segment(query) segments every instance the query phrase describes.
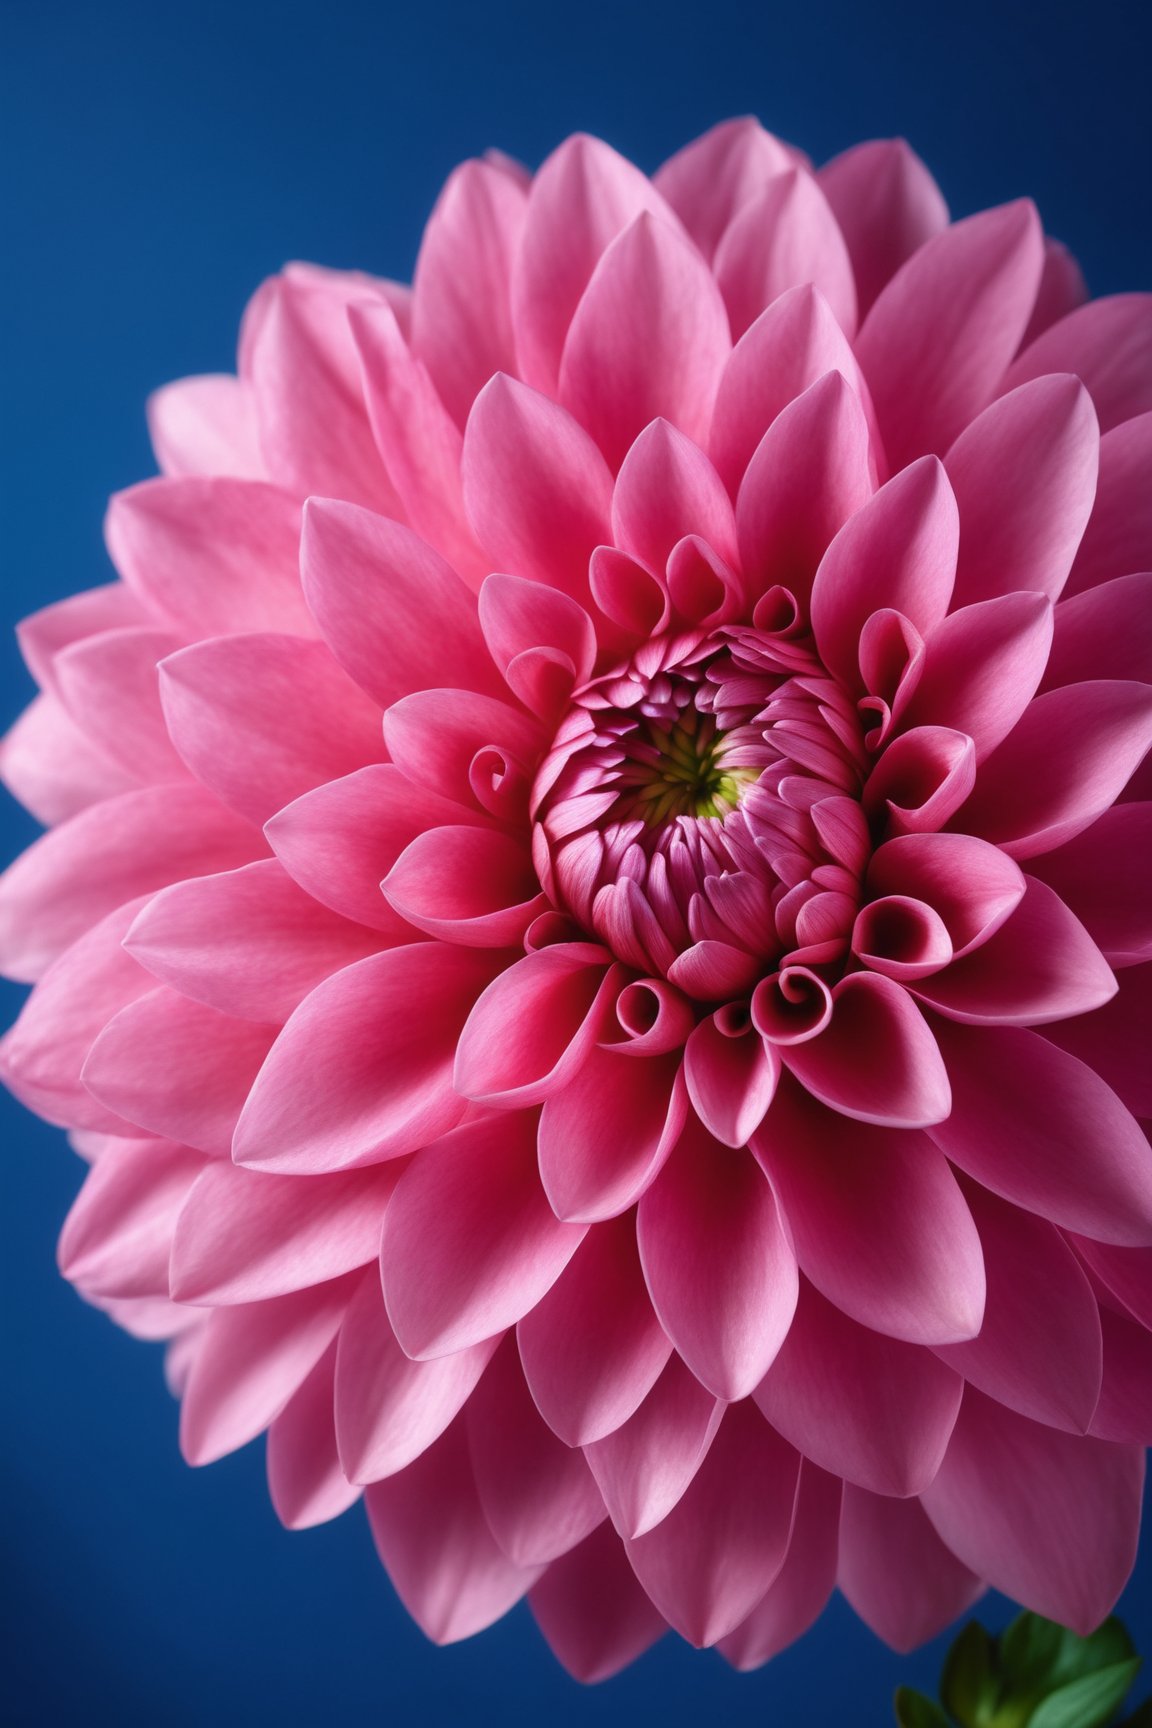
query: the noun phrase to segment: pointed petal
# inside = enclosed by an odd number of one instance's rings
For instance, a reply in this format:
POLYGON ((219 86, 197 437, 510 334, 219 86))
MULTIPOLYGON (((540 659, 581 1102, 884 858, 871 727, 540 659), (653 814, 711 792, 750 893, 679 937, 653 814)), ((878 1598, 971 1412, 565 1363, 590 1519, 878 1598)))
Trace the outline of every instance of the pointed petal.
POLYGON ((618 1532, 626 1538, 640 1535, 658 1525, 679 1502, 703 1461, 713 1441, 726 1406, 707 1392, 678 1356, 673 1354, 649 1393, 632 1416, 610 1434, 587 1445, 584 1451, 618 1532))
POLYGON ((781 1572, 749 1616, 718 1644, 722 1655, 737 1669, 745 1672, 760 1666, 801 1637, 823 1612, 837 1580, 842 1483, 806 1460, 802 1463, 795 1515, 788 1551, 781 1572))
POLYGON ((592 1049, 573 1079, 546 1099, 539 1130, 539 1174, 557 1217, 586 1222, 610 1218, 634 1204, 657 1174, 683 1126, 687 1108, 686 1093, 674 1083, 679 1066, 679 1053, 645 1059, 641 1067, 620 1061, 618 1051, 592 1049))
POLYGON ((598 957, 601 951, 584 944, 559 944, 527 955, 499 974, 479 997, 460 1034, 456 1049, 454 1085, 463 1097, 509 1109, 539 1103, 573 1078, 603 1032, 618 987, 598 957))
POLYGON ((667 1625, 636 1578, 620 1540, 607 1521, 575 1547, 554 1561, 529 1593, 529 1605, 554 1655, 573 1677, 589 1685, 609 1678, 634 1661, 667 1630, 667 1625))
POLYGON ((793 159, 789 149, 752 118, 739 118, 719 123, 673 155, 657 171, 652 181, 676 212, 705 257, 710 260, 728 224, 770 178, 791 168, 793 159))
POLYGON ((874 973, 848 974, 833 990, 833 1013, 828 1027, 814 1039, 782 1049, 782 1059, 810 1094, 843 1115, 888 1127, 914 1129, 940 1122, 948 1113, 950 1100, 948 1077, 932 1031, 905 988, 894 980, 874 973))
POLYGON ((1003 379, 1002 390, 1009 390, 1026 381, 1053 372, 1072 372, 1081 378, 1091 393, 1103 432, 1152 409, 1152 294, 1128 293, 1101 298, 1079 307, 1048 328, 1019 355, 1003 379))
POLYGON ((332 1409, 335 1348, 333 1344, 268 1429, 267 1468, 270 1495, 276 1514, 287 1529, 308 1529, 340 1515, 360 1497, 360 1488, 349 1484, 341 1470, 335 1444, 332 1409))
POLYGON ((148 429, 158 465, 164 475, 220 475, 259 479, 265 471, 258 445, 255 406, 250 390, 236 377, 222 374, 183 378, 152 393, 147 402, 148 429))
POLYGON ((897 1651, 905 1654, 938 1634, 982 1596, 985 1586, 940 1540, 918 1500, 897 1500, 845 1485, 841 1517, 838 1585, 855 1611, 876 1634, 897 1651))
POLYGON ((853 147, 825 164, 816 175, 844 236, 854 269, 861 318, 865 315, 886 283, 917 250, 948 226, 948 210, 940 190, 925 165, 902 139, 869 141, 853 147))
POLYGON ((155 1140, 110 1140, 96 1164, 92 1166, 63 1226, 56 1254, 61 1273, 87 1295, 123 1299, 168 1295, 168 1263, 173 1230, 187 1194, 204 1167, 204 1158, 190 1149, 155 1140))
POLYGON ((811 283, 823 295, 839 325, 850 338, 855 332, 857 316, 856 286, 845 239, 817 179, 798 166, 791 165, 770 179, 739 211, 725 231, 716 253, 714 270, 726 304, 734 339, 738 339, 779 295, 799 285, 811 283))
POLYGON ((955 610, 929 634, 921 676, 899 723, 903 729, 927 724, 950 727, 973 738, 977 764, 986 758, 1014 727, 1036 691, 1045 670, 1053 633, 1053 609, 1044 594, 1027 591, 1003 595, 955 610))

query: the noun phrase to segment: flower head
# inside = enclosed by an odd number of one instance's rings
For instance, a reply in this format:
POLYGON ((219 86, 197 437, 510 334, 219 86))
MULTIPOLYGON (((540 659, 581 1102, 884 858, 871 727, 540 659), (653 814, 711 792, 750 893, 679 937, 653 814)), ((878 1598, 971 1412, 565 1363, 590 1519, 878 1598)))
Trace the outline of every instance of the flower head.
POLYGON ((92 1164, 60 1242, 64 1274, 130 1331, 168 1339, 185 1456, 203 1464, 266 1432, 272 1501, 291 1527, 334 1517, 363 1494, 382 1561, 413 1616, 438 1641, 479 1631, 525 1594, 560 1660, 588 1679, 622 1667, 669 1626, 748 1668, 801 1635, 837 1584, 880 1636, 907 1648, 960 1614, 987 1583, 1082 1631, 1106 1615, 1131 1568, 1152 1410, 1152 1154, 1135 1116, 1150 1109, 1140 1046, 1152 969, 1145 756, 1152 734, 1147 458, 1152 447, 1152 301, 1139 295, 1087 303, 1077 268, 1024 201, 952 223, 928 171, 903 144, 866 143, 818 171, 750 120, 720 125, 648 178, 596 140, 568 139, 532 178, 501 157, 456 170, 428 223, 412 287, 295 265, 260 289, 244 317, 238 374, 172 384, 150 404, 161 476, 113 499, 107 539, 120 579, 29 619, 21 639, 41 691, 3 746, 6 783, 50 828, 0 884, 0 950, 10 975, 39 982, 2 1051, 7 1082, 92 1164))

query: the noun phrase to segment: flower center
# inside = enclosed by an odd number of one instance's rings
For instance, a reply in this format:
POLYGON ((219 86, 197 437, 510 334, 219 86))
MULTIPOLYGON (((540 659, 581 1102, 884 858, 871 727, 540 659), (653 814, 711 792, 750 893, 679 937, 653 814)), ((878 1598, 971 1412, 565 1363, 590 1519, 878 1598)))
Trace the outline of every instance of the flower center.
POLYGON ((619 776, 619 816, 635 815, 651 826, 661 825, 676 817, 722 820, 738 806, 742 790, 758 778, 756 769, 731 766, 727 758, 726 735, 719 730, 714 717, 691 706, 683 710, 671 724, 645 718, 628 741, 619 776))

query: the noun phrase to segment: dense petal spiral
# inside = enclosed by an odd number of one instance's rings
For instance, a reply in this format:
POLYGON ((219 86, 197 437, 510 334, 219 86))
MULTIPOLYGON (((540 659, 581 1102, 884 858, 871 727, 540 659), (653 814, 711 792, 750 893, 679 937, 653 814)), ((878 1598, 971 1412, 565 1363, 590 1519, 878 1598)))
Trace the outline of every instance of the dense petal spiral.
POLYGON ((587 1681, 617 1672, 668 1629, 752 1668, 804 1633, 836 1587, 898 1649, 933 1635, 990 1584, 1084 1632, 1110 1611, 1132 1566, 1152 1409, 1140 1386, 1152 1351, 1152 1094, 1148 1089, 1152 692, 1152 297, 1093 301, 1026 200, 953 222, 926 168, 903 143, 865 143, 819 170, 749 119, 722 124, 648 177, 598 140, 569 138, 533 176, 498 155, 457 168, 429 219, 412 286, 294 264, 258 291, 243 319, 237 375, 173 383, 149 405, 160 475, 115 497, 106 528, 118 580, 45 608, 20 633, 39 692, 3 742, 4 781, 49 830, 0 880, 0 962, 34 990, 0 1052, 6 1083, 91 1165, 59 1243, 64 1275, 129 1331, 168 1339, 185 1457, 204 1464, 266 1432, 271 1500, 290 1528, 334 1518, 361 1497, 395 1590, 431 1639, 466 1638, 526 1597, 560 1661, 587 1681))

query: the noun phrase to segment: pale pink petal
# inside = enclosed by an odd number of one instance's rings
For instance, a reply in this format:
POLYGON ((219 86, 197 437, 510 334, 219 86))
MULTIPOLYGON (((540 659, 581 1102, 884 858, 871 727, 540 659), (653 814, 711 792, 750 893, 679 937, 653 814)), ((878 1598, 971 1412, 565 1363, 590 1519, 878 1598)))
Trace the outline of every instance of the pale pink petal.
POLYGON ((596 633, 588 613, 578 603, 556 589, 518 577, 494 573, 485 578, 479 597, 479 618, 488 650, 505 680, 522 701, 528 702, 529 687, 521 683, 522 671, 532 654, 547 649, 571 666, 572 679, 563 693, 566 700, 573 683, 583 684, 592 673, 597 651, 596 633))
POLYGON ((924 1348, 887 1337, 857 1325, 805 1282, 793 1324, 778 1356, 754 1394, 757 1404, 773 1426, 807 1458, 836 1475, 876 1493, 907 1497, 920 1493, 936 1475, 960 1406, 962 1379, 924 1348))
POLYGON ((1115 1606, 1135 1559, 1144 1471, 1142 1449, 1066 1434, 1010 1412, 969 1387, 946 1458, 922 1502, 940 1536, 966 1565, 1024 1606, 1087 1636, 1115 1606))
POLYGON ((857 314, 856 285, 845 239, 817 179, 798 166, 790 166, 767 181, 759 192, 744 204, 727 227, 716 251, 714 270, 727 307, 733 338, 738 339, 779 295, 799 285, 812 284, 823 296, 840 326, 849 338, 855 333, 857 314))
POLYGON ((88 1295, 121 1299, 167 1296, 169 1251, 176 1220, 189 1190, 205 1167, 203 1157, 188 1148, 152 1140, 110 1140, 96 1165, 91 1169, 62 1229, 56 1256, 62 1273, 88 1295))
POLYGON ((281 1173, 311 1175, 360 1166, 404 1155, 457 1125, 466 1103, 452 1088, 455 1041, 470 1004, 494 973, 493 960, 483 951, 421 942, 375 954, 329 977, 306 998, 285 1025, 256 1081, 236 1131, 233 1154, 237 1162, 281 1173), (317 1071, 326 1076, 323 1088, 314 1083, 317 1071))
POLYGON ((147 405, 148 428, 157 462, 163 473, 170 476, 215 475, 259 479, 265 471, 258 444, 255 404, 248 388, 234 376, 219 374, 189 377, 160 388, 149 397, 147 405))
POLYGON ((464 1349, 506 1329, 531 1310, 559 1277, 585 1235, 586 1227, 558 1221, 548 1205, 537 1175, 533 1121, 529 1112, 494 1115, 468 1124, 418 1154, 401 1179, 387 1211, 381 1251, 382 1276, 389 1317, 405 1353, 417 1358, 434 1357, 464 1349))
POLYGON ((653 175, 653 183, 678 215, 705 257, 710 260, 728 224, 770 178, 791 168, 794 159, 788 148, 751 117, 723 121, 670 157, 653 175))
POLYGON ((675 1084, 679 1054, 647 1058, 640 1065, 619 1061, 620 1052, 612 1049, 590 1050, 575 1076, 545 1100, 539 1131, 540 1178, 557 1217, 586 1222, 611 1218, 633 1205, 657 1174, 681 1130, 688 1109, 684 1088, 675 1084))
POLYGON ((618 988, 614 969, 604 970, 605 952, 587 944, 571 943, 545 948, 516 961, 491 982, 476 1002, 457 1040, 454 1084, 463 1097, 509 1109, 542 1102, 574 1078, 593 1047, 604 1034, 618 988))
POLYGON ((369 1487, 364 1497, 378 1553, 405 1607, 429 1638, 442 1645, 472 1636, 503 1616, 538 1578, 541 1568, 520 1568, 508 1559, 493 1538, 477 1496, 462 1418, 405 1470, 369 1487))
POLYGON ((33 677, 42 690, 55 690, 55 660, 66 649, 103 633, 155 626, 156 621, 131 590, 122 582, 114 582, 101 587, 81 592, 43 608, 22 621, 16 628, 21 653, 33 677))
POLYGON ((0 740, 0 779, 11 794, 44 826, 62 822, 101 801, 138 788, 140 778, 102 753, 72 721, 55 695, 38 694, 0 740))
MULTIPOLYGON (((926 451, 943 454, 968 422, 999 392, 1004 374, 1029 321, 1039 285, 1043 262, 1042 232, 1033 204, 1023 200, 966 218, 927 240, 900 268, 879 295, 860 332, 856 349, 873 397, 887 453, 894 469, 926 451)), ((1039 370, 1076 370, 1068 363, 1039 370)))
POLYGON ((748 1671, 764 1664, 803 1635, 822 1613, 835 1586, 838 1560, 842 1483, 806 1460, 802 1464, 794 1520, 787 1555, 778 1577, 748 1617, 719 1643, 721 1653, 737 1670, 748 1671))
POLYGON ((398 859, 380 886, 390 905, 414 928, 444 940, 469 946, 506 948, 519 944, 533 918, 546 908, 526 846, 500 830, 457 825, 428 829, 413 840, 398 859))
POLYGON ((662 1371, 673 1348, 652 1308, 636 1247, 634 1218, 629 1214, 590 1231, 552 1288, 518 1324, 518 1341, 525 1377, 540 1413, 559 1438, 569 1446, 585 1445, 613 1432, 634 1413, 662 1371))
POLYGON ((1054 372, 1071 372, 1080 377, 1092 395, 1103 432, 1152 409, 1152 294, 1129 293, 1110 296, 1079 307, 1052 325, 1021 353, 1003 379, 1002 390, 1009 390, 1026 381, 1054 372))
POLYGON ((336 1345, 332 1345, 270 1426, 267 1445, 267 1471, 270 1497, 278 1517, 287 1529, 308 1529, 338 1516, 359 1499, 361 1489, 348 1483, 341 1469, 336 1447, 333 1420, 333 1381, 336 1345))
POLYGON ((171 740, 161 702, 161 677, 157 664, 181 646, 180 637, 160 628, 135 628, 103 632, 75 643, 58 654, 53 663, 54 690, 73 721, 103 753, 145 782, 185 781, 188 772, 171 740))
POLYGON ((677 1355, 673 1354, 649 1393, 632 1416, 610 1434, 585 1446, 585 1453, 617 1531, 625 1537, 638 1536, 657 1526, 678 1503, 701 1465, 715 1437, 726 1405, 706 1391, 677 1355))
POLYGON ((613 496, 612 522, 615 545, 659 576, 664 571, 674 547, 687 534, 700 535, 720 557, 733 566, 737 560, 735 523, 731 503, 720 478, 701 449, 664 419, 656 419, 637 437, 621 467, 613 496))
POLYGON ((837 156, 819 170, 817 178, 843 233, 854 269, 860 312, 862 318, 891 277, 918 249, 948 226, 948 209, 939 188, 923 162, 902 139, 872 141, 858 145, 837 156))
POLYGON ((423 801, 426 791, 474 808, 482 801, 478 770, 486 757, 498 760, 517 794, 506 812, 493 805, 493 812, 521 820, 527 806, 528 773, 545 740, 537 719, 492 697, 465 690, 424 689, 401 699, 384 716, 384 737, 392 760, 416 791, 408 796, 423 801))
POLYGON ((846 1484, 841 1515, 838 1585, 859 1617, 890 1646, 903 1654, 930 1640, 971 1607, 984 1592, 985 1586, 941 1541, 917 1499, 901 1500, 876 1495, 846 1484))
POLYGON ((980 1329, 985 1299, 985 1280, 979 1236, 955 1178, 942 1154, 934 1157, 927 1136, 909 1131, 896 1132, 853 1122, 819 1107, 794 1088, 782 1089, 753 1144, 777 1192, 801 1269, 823 1295, 862 1325, 912 1343, 937 1344, 975 1336, 980 1329))
POLYGON ((606 1521, 575 1547, 554 1561, 529 1593, 529 1606, 553 1653, 573 1677, 589 1685, 609 1678, 634 1661, 667 1630, 667 1625, 636 1578, 618 1535, 606 1521))

